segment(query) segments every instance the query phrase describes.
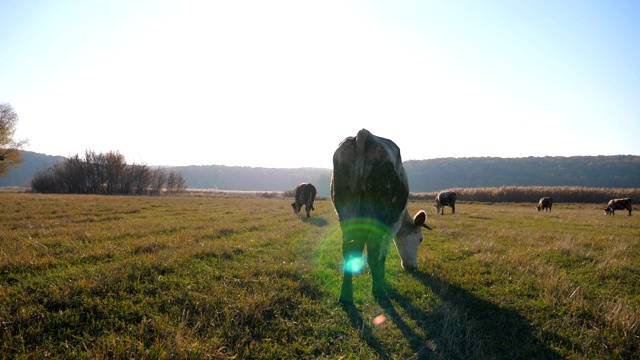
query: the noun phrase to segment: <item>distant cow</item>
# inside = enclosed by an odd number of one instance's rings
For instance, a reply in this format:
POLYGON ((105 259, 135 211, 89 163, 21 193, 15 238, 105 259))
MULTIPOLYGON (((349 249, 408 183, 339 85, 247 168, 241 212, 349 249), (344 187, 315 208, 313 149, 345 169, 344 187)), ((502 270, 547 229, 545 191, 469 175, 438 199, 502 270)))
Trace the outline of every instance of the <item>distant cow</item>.
POLYGON ((551 212, 553 201, 551 197, 544 197, 540 199, 538 204, 537 207, 538 212, 542 210, 547 211, 551 212))
POLYGON ((386 296, 385 269, 385 261, 391 242, 395 238, 396 247, 401 259, 401 266, 406 269, 414 269, 418 268, 417 257, 417 250, 423 238, 422 227, 430 229, 426 224, 426 213, 421 210, 412 219, 407 209, 407 203, 409 191, 407 176, 403 167, 399 148, 393 141, 374 135, 362 128, 355 137, 348 137, 341 142, 333 157, 333 172, 331 182, 331 198, 339 218, 343 236, 344 273, 340 297, 340 301, 349 303, 353 301, 352 275, 362 270, 364 263, 362 256, 365 246, 367 247, 367 259, 372 277, 372 292, 374 296, 386 296))
POLYGON ((435 199, 436 204, 432 206, 436 209, 436 213, 444 214, 444 210, 445 206, 450 206, 452 209, 452 214, 456 213, 455 212, 455 205, 457 194, 454 192, 451 191, 447 192, 442 192, 437 195, 435 199))
POLYGON ((614 211, 617 210, 621 210, 625 209, 628 210, 628 215, 631 216, 632 210, 632 203, 631 198, 622 198, 618 199, 613 199, 608 202, 607 207, 603 210, 605 211, 605 215, 614 215, 614 211))
POLYGON ((299 212, 304 204, 306 212, 306 217, 309 218, 311 210, 315 210, 313 206, 314 201, 316 196, 316 188, 310 183, 300 183, 295 189, 295 201, 291 205, 296 215, 300 213, 299 212))

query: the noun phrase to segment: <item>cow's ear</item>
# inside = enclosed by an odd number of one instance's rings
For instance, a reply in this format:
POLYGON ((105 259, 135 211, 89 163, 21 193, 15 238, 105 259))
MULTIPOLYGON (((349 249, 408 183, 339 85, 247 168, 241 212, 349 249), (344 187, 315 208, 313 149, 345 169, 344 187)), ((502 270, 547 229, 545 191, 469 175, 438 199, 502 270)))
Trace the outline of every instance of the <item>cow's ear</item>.
POLYGON ((414 217, 414 225, 417 227, 419 227, 423 225, 426 221, 426 213, 422 210, 420 210, 414 217))

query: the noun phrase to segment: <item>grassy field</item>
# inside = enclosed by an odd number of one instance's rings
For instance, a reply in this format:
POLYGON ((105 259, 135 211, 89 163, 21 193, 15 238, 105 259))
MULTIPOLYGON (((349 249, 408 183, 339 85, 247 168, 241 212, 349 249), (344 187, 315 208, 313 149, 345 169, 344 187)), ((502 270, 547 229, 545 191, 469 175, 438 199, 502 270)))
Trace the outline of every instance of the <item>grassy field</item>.
POLYGON ((423 207, 434 230, 426 233, 419 254, 420 270, 410 273, 400 269, 397 251, 391 249, 386 276, 392 288, 388 301, 376 301, 370 293, 371 280, 367 270, 354 278, 355 307, 342 306, 337 302, 341 277, 341 233, 330 200, 317 201, 311 220, 294 217, 287 198, 229 198, 206 196, 161 197, 52 195, 0 192, 0 351, 3 358, 236 358, 561 359, 628 359, 640 357, 640 214, 603 216, 603 204, 555 204, 551 213, 537 213, 533 204, 503 204, 459 203, 456 214, 435 215, 430 202, 410 202, 411 213, 423 207))

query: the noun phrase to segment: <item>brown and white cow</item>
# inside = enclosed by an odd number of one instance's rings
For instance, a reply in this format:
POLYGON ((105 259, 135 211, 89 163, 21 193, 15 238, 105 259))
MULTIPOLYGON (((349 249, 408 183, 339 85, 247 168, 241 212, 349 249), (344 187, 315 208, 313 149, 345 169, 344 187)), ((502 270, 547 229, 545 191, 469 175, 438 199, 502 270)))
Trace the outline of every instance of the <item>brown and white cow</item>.
POLYGON ((442 192, 437 195, 435 199, 436 204, 432 206, 436 209, 436 213, 444 214, 444 210, 445 206, 450 206, 452 209, 452 214, 455 214, 455 205, 457 194, 451 191, 442 192))
POLYGON ((553 201, 551 197, 542 197, 539 201, 537 207, 538 212, 540 212, 542 210, 547 211, 551 212, 552 204, 553 206, 553 201))
POLYGON ((310 183, 300 183, 295 189, 294 201, 291 205, 296 215, 300 213, 299 212, 304 204, 306 212, 306 217, 309 218, 311 210, 315 210, 313 206, 314 201, 316 196, 316 190, 315 186, 310 183))
POLYGON ((606 215, 614 215, 614 210, 624 210, 624 209, 628 210, 628 215, 631 216, 632 210, 632 203, 631 198, 621 198, 617 199, 613 199, 608 202, 607 206, 604 210, 606 215))
POLYGON ((403 167, 399 148, 393 141, 374 135, 362 128, 355 137, 348 137, 341 142, 333 157, 333 172, 331 182, 331 197, 340 222, 343 238, 344 277, 341 290, 340 301, 349 303, 353 301, 352 275, 361 271, 364 266, 363 251, 367 247, 367 260, 372 276, 372 292, 375 297, 386 296, 386 285, 384 277, 386 257, 393 239, 401 259, 401 267, 410 270, 418 268, 417 257, 418 248, 423 239, 422 228, 432 229, 426 225, 426 213, 421 210, 412 218, 407 209, 407 203, 409 191, 407 176, 403 167))

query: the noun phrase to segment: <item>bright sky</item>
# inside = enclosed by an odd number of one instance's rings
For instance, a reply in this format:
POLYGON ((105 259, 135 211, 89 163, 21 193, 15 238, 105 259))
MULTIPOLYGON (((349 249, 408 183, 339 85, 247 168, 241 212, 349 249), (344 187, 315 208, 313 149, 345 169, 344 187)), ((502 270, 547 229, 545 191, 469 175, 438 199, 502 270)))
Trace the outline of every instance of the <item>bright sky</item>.
POLYGON ((394 141, 401 147, 403 160, 487 156, 509 157, 640 154, 640 0, 438 1, 316 1, 0 0, 0 102, 11 103, 19 117, 17 137, 30 140, 26 150, 65 156, 92 151, 119 151, 131 162, 153 165, 217 165, 291 168, 298 167, 332 167, 332 154, 341 140, 363 128, 394 141))

